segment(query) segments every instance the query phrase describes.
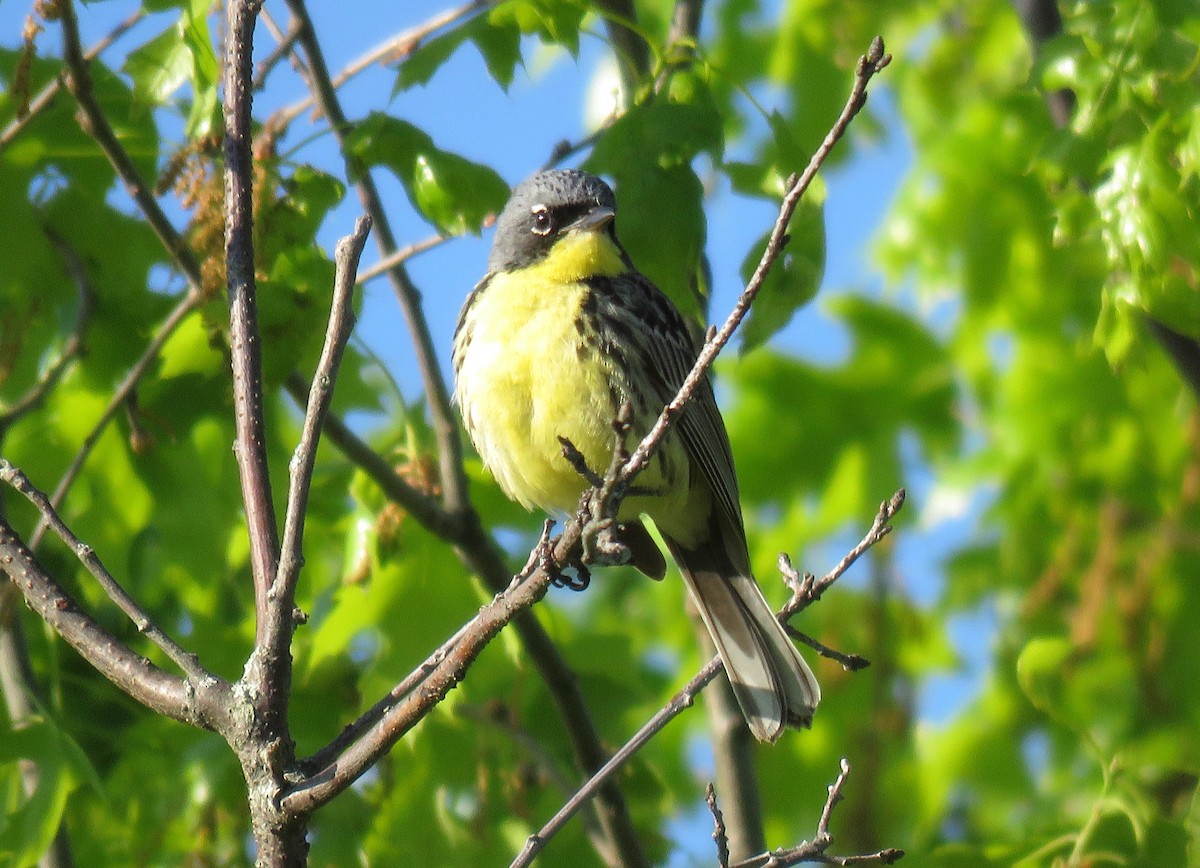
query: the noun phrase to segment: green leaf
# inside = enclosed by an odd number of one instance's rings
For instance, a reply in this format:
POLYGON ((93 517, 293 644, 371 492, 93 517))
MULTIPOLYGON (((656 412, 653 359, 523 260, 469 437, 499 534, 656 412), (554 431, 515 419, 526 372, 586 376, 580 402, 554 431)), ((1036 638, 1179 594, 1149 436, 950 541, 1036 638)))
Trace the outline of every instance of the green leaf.
POLYGON ((1017 679, 1026 696, 1035 707, 1056 719, 1061 719, 1063 703, 1063 669, 1075 653, 1070 641, 1059 638, 1034 639, 1027 643, 1017 659, 1017 679))
POLYGON ((505 91, 512 83, 517 65, 522 62, 520 40, 521 34, 519 28, 512 24, 499 21, 494 12, 473 22, 468 29, 470 38, 480 52, 491 76, 505 91))
POLYGON ((416 85, 425 85, 437 71, 461 45, 468 35, 466 27, 458 27, 422 43, 400 63, 393 89, 393 95, 416 85))
POLYGON ((437 148, 428 134, 413 125, 382 113, 374 113, 353 130, 347 148, 351 154, 366 165, 384 165, 396 174, 414 206, 443 233, 453 235, 481 232, 484 221, 501 210, 509 192, 508 185, 493 169, 437 148))
POLYGON ((122 70, 133 80, 135 96, 150 105, 163 105, 192 77, 194 66, 192 48, 181 38, 180 27, 174 24, 127 56, 122 70))

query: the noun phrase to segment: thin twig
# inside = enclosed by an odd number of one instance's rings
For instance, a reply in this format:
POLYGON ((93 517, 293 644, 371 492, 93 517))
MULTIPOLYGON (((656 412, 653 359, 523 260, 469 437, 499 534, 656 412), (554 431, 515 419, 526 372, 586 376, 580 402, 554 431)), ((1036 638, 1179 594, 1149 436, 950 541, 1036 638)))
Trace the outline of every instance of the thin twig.
POLYGON ((803 633, 789 624, 784 624, 785 631, 793 638, 801 642, 816 651, 822 656, 833 660, 839 663, 848 671, 859 671, 870 666, 870 661, 860 655, 841 652, 822 643, 803 633))
POLYGON ((712 835, 717 852, 718 868, 728 868, 729 862, 729 852, 725 825, 722 813, 718 805, 714 785, 710 782, 706 788, 705 800, 714 821, 714 829, 712 835))
POLYGON ((453 236, 448 236, 437 234, 394 251, 360 273, 357 279, 357 284, 363 284, 422 253, 435 248, 449 240, 453 236))
POLYGON ((321 429, 330 404, 341 358, 354 326, 352 305, 357 265, 371 227, 370 217, 359 218, 351 235, 341 239, 335 249, 336 275, 330 316, 323 348, 310 390, 300 439, 289 467, 290 483, 279 572, 275 580, 277 592, 293 580, 302 558, 301 550, 304 522, 321 429))
POLYGON ((49 237, 58 249, 64 260, 68 273, 77 287, 78 303, 75 322, 71 331, 55 359, 48 365, 36 382, 26 393, 0 413, 0 440, 7 428, 23 416, 40 406, 51 390, 55 387, 70 364, 81 351, 83 346, 83 334, 88 324, 93 308, 95 292, 89 276, 78 253, 63 239, 54 232, 48 232, 49 237))
POLYGON ((842 791, 850 771, 847 759, 840 760, 840 771, 833 784, 828 787, 828 794, 813 838, 794 847, 782 848, 755 856, 737 863, 729 868, 783 868, 805 862, 840 866, 893 864, 905 856, 902 850, 890 848, 867 854, 844 856, 832 856, 826 852, 834 841, 829 827, 835 807, 843 798, 842 791))
MULTIPOLYGON (((49 82, 43 88, 29 104, 27 111, 10 122, 0 134, 0 153, 4 150, 39 114, 51 105, 54 99, 67 83, 68 69, 64 68, 49 82)), ((88 62, 92 61, 121 37, 143 18, 146 13, 144 8, 139 8, 83 54, 83 59, 88 62)))
MULTIPOLYGON (((203 298, 199 293, 189 292, 177 304, 160 326, 142 354, 117 386, 107 405, 91 428, 73 457, 72 461, 56 486, 49 500, 55 509, 61 508, 68 491, 82 469, 95 446, 112 420, 126 403, 129 396, 157 358, 162 348, 181 323, 201 305, 203 298)), ((36 551, 46 530, 45 520, 40 520, 29 539, 30 549, 36 551)))
POLYGON ((655 424, 643 439, 621 471, 620 479, 628 484, 648 464, 670 426, 707 375, 718 354, 724 347, 749 311, 750 307, 787 242, 787 228, 796 207, 835 145, 842 137, 849 124, 865 104, 867 86, 872 77, 888 65, 892 56, 885 54, 882 39, 876 37, 866 55, 860 58, 850 96, 840 115, 802 173, 790 179, 767 244, 754 272, 723 325, 707 339, 700 354, 676 396, 663 410, 655 424))
MULTIPOLYGON (((4 518, 0 515, 0 567, 20 590, 29 606, 86 660, 111 682, 148 708, 180 721, 219 731, 228 730, 231 701, 229 684, 204 672, 202 680, 185 679, 166 672, 126 646, 81 609, 76 602, 35 560, 32 553, 4 518)), ((16 487, 19 471, 0 458, 0 479, 16 487)))
POLYGON ((215 677, 200 665, 195 655, 186 651, 164 632, 122 587, 105 567, 91 546, 81 541, 61 519, 45 494, 35 487, 21 470, 0 459, 0 478, 34 505, 50 529, 67 545, 100 585, 106 594, 134 624, 139 632, 144 635, 168 657, 193 682, 207 681, 215 677))
POLYGON ((293 611, 296 584, 303 561, 303 531, 320 433, 331 402, 340 362, 354 325, 352 305, 357 266, 371 226, 369 217, 360 217, 351 235, 339 240, 335 252, 336 272, 331 310, 324 343, 308 397, 300 439, 289 466, 289 487, 284 529, 277 574, 274 579, 267 614, 268 622, 263 633, 269 656, 287 655, 294 620, 293 611))
MULTIPOLYGON (((331 81, 332 86, 337 89, 367 69, 377 64, 397 63, 409 56, 429 38, 442 30, 452 26, 499 2, 499 0, 471 0, 461 6, 439 13, 425 22, 393 36, 347 64, 331 81)), ((271 125, 281 129, 287 126, 306 111, 320 104, 318 97, 314 94, 278 111, 271 119, 271 125)))
POLYGON ((835 567, 818 580, 810 575, 800 576, 785 553, 780 555, 778 565, 786 583, 792 592, 792 597, 784 607, 782 616, 785 621, 820 598, 823 592, 839 578, 868 550, 893 531, 890 522, 902 508, 906 499, 906 490, 901 488, 889 500, 882 502, 869 530, 855 547, 848 552, 835 567))

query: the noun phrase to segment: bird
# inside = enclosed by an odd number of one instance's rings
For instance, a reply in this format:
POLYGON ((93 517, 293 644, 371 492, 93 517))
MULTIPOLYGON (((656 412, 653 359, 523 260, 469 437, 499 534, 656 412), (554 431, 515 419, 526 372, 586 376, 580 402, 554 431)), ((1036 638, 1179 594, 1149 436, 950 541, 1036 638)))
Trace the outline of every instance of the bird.
MULTIPOLYGON (((484 278, 467 294, 453 337, 454 398, 477 453, 506 495, 526 508, 559 515, 571 514, 589 483, 563 451, 563 437, 591 469, 602 471, 612 462, 614 420, 626 404, 631 410, 631 434, 640 439, 676 394, 701 351, 699 335, 667 295, 637 269, 616 235, 616 196, 605 181, 580 169, 547 169, 516 185, 498 218, 484 278)), ((665 577, 666 561, 641 517, 650 518, 677 564, 719 654, 749 730, 761 742, 775 742, 787 726, 808 727, 821 696, 817 680, 767 602, 752 573, 730 442, 708 378, 704 379, 619 508, 617 535, 630 553, 630 563, 654 580, 665 577)))

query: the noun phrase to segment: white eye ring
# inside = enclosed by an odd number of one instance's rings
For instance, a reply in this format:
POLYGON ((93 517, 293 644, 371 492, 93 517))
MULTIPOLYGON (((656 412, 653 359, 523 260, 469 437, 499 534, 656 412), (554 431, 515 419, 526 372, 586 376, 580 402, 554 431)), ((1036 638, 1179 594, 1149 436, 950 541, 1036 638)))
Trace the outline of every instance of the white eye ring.
POLYGON ((553 229, 553 220, 548 208, 545 205, 539 204, 531 207, 531 213, 533 217, 532 233, 542 236, 546 236, 550 234, 553 229))

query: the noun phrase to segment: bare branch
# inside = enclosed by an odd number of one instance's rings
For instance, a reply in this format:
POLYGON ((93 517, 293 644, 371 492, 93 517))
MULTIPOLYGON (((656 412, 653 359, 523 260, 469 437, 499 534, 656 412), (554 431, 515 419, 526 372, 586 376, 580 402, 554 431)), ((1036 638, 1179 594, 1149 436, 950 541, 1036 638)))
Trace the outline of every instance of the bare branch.
MULTIPOLYGON (((197 678, 184 679, 166 672, 128 648, 79 608, 74 599, 36 563, 32 554, 4 518, 0 516, 0 566, 20 590, 29 606, 102 674, 118 687, 149 708, 177 720, 209 729, 221 730, 227 725, 226 710, 229 706, 229 685, 204 671, 184 653, 178 662, 197 673, 197 678)), ((28 496, 28 482, 20 471, 0 458, 0 479, 28 496)), ((70 536, 72 546, 91 570, 97 562, 88 548, 70 536)), ((153 639, 157 630, 135 605, 135 620, 153 639)), ((159 631, 156 642, 165 640, 159 631)), ((172 649, 172 658, 181 656, 172 649)))
POLYGON ((843 799, 842 790, 850 771, 849 763, 843 758, 840 762, 840 771, 833 784, 828 787, 828 796, 822 811, 813 839, 791 848, 781 848, 737 863, 729 868, 781 868, 802 863, 814 863, 840 866, 893 864, 905 856, 902 850, 890 848, 868 854, 845 856, 831 856, 826 852, 834 840, 829 828, 834 808, 843 799))
MULTIPOLYGON (((418 49, 426 40, 437 33, 471 17, 490 6, 494 5, 500 0, 471 0, 461 6, 439 13, 423 23, 393 36, 349 63, 341 72, 331 78, 332 88, 337 89, 367 69, 377 64, 399 63, 418 49)), ((277 112, 272 119, 272 124, 284 128, 309 109, 320 104, 315 94, 277 112)), ((293 28, 298 23, 293 21, 293 28)))
MULTIPOLYGON (((0 134, 0 153, 4 150, 38 115, 52 104, 54 99, 67 83, 68 70, 64 68, 57 76, 48 83, 44 87, 30 103, 26 112, 13 119, 0 134)), ((146 13, 144 8, 139 8, 83 54, 84 61, 88 62, 92 61, 138 23, 146 13)))
POLYGON ((105 568, 91 546, 84 543, 66 526, 44 493, 37 489, 19 469, 0 458, 0 478, 33 504, 49 527, 72 551, 98 582, 107 595, 135 625, 137 629, 162 651, 194 683, 216 678, 200 665, 194 654, 187 652, 165 633, 133 599, 105 568))
POLYGON ((863 554, 893 531, 890 522, 903 507, 906 497, 906 489, 899 489, 889 500, 882 503, 869 530, 855 547, 843 557, 839 563, 819 580, 808 574, 800 576, 794 568, 786 554, 781 554, 778 563, 785 582, 792 591, 792 597, 784 607, 781 616, 785 621, 820 598, 824 591, 846 572, 863 554))
MULTIPOLYGON (((549 841, 606 780, 668 723, 693 704, 697 696, 724 668, 721 658, 715 655, 671 700, 640 728, 604 766, 585 782, 569 801, 536 833, 530 836, 523 850, 511 864, 511 868, 528 866, 549 841)), ((886 524, 901 508, 904 499, 902 490, 882 505, 866 537, 845 558, 818 583, 822 592, 835 582, 862 553, 891 530, 886 524)), ((799 588, 777 616, 784 622, 803 607, 794 608, 797 599, 809 599, 803 595, 814 582, 801 580, 785 555, 780 556, 780 567, 788 584, 799 588)), ((577 517, 567 525, 567 529, 582 527, 581 518, 577 517)), ((559 547, 573 543, 560 540, 559 547)))
POLYGON ((814 650, 820 655, 838 662, 848 671, 859 671, 870 666, 870 661, 860 655, 843 653, 824 644, 801 632, 789 624, 784 624, 785 631, 794 639, 801 642, 814 650))
POLYGON ((276 579, 278 591, 293 582, 302 558, 301 550, 304 521, 321 428, 330 404, 341 358, 354 326, 352 304, 357 266, 372 223, 368 217, 360 217, 352 234, 340 240, 335 253, 336 267, 335 286, 325 341, 308 398, 301 437, 290 465, 290 484, 279 573, 276 579))
POLYGON ((267 617, 267 596, 278 569, 279 540, 266 452, 260 338, 258 325, 253 233, 251 44, 259 2, 233 3, 229 8, 224 90, 225 94, 225 248, 230 316, 230 345, 232 364, 236 430, 235 449, 248 527, 260 646, 267 617))
POLYGON ((293 613, 295 589, 303 559, 302 549, 304 525, 321 427, 330 405, 340 362, 354 325, 352 305, 357 266, 370 229, 370 218, 360 217, 351 235, 341 239, 336 248, 336 275, 330 316, 323 348, 309 395, 300 439, 289 466, 290 481, 283 538, 278 566, 266 612, 267 624, 262 632, 266 655, 276 657, 286 656, 295 620, 293 613))
MULTIPOLYGON (((109 424, 125 404, 137 385, 157 358, 163 346, 181 323, 201 305, 203 298, 198 292, 189 292, 177 304, 160 326, 142 354, 116 388, 109 402, 88 433, 49 499, 50 504, 56 509, 61 507, 68 491, 109 424)), ((35 528, 29 539, 30 549, 36 551, 47 528, 43 519, 35 528)))
POLYGON ((722 813, 718 805, 713 784, 709 783, 706 788, 705 800, 714 821, 714 830, 712 835, 717 852, 718 865, 722 868, 728 868, 729 862, 729 854, 724 821, 722 813))
POLYGON ((883 39, 876 37, 866 55, 860 58, 850 96, 840 115, 802 173, 790 179, 778 215, 759 263, 731 312, 721 327, 708 338, 694 366, 674 399, 665 407, 655 424, 643 439, 621 471, 620 480, 627 484, 647 465, 671 425, 706 376, 716 358, 747 314, 766 278, 787 243, 787 228, 796 207, 835 145, 842 137, 849 124, 865 104, 867 86, 873 76, 887 66, 892 57, 884 53, 883 39))

